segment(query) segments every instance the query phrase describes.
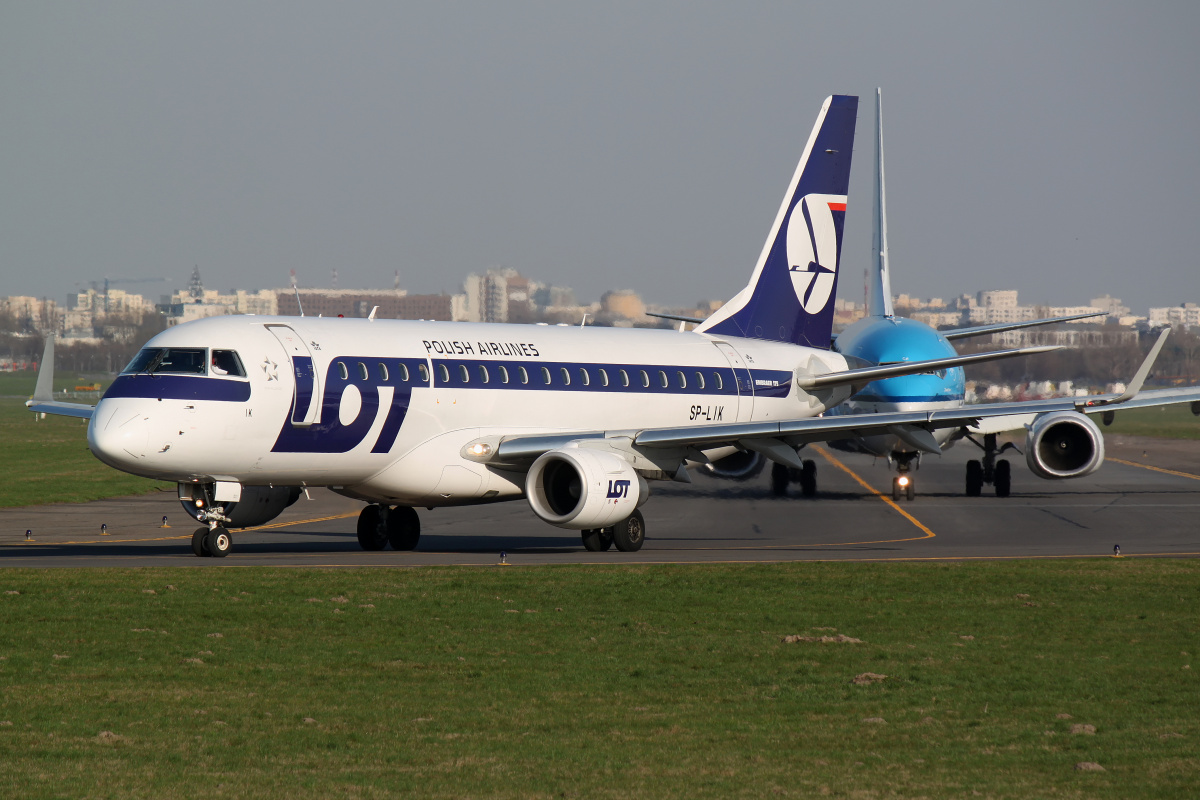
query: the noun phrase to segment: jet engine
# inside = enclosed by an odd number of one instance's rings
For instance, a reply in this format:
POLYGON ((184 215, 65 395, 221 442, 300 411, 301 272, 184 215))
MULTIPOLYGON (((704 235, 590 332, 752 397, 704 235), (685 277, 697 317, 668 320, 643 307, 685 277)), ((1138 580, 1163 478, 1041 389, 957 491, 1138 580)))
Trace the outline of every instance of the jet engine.
POLYGON ((295 487, 245 486, 240 487, 240 498, 233 502, 215 499, 216 490, 213 484, 181 484, 179 486, 179 498, 184 509, 189 515, 201 522, 207 522, 205 512, 214 506, 222 507, 222 514, 227 520, 220 523, 227 528, 244 528, 264 524, 275 518, 298 499, 302 489, 295 487))
POLYGON ((765 456, 753 451, 741 451, 735 450, 733 453, 700 466, 702 472, 713 477, 741 481, 752 479, 760 474, 766 462, 765 456))
POLYGON ((1092 473, 1103 463, 1105 454, 1103 437, 1097 425, 1084 414, 1068 411, 1060 411, 1039 415, 1028 428, 1025 452, 1027 463, 1032 472, 1042 478, 1053 479, 1081 477, 1092 473))
POLYGON ((586 530, 608 527, 630 516, 650 496, 647 484, 628 461, 613 453, 574 447, 568 447, 546 452, 534 462, 526 477, 526 496, 535 514, 548 523, 565 529, 586 530))

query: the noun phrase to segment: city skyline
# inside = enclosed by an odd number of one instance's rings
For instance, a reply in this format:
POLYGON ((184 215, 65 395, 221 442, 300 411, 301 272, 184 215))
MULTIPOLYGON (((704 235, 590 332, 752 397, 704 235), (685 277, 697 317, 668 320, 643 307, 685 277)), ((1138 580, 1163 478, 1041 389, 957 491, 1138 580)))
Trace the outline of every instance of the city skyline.
MULTIPOLYGON (((369 2, 346 8, 309 3, 254 7, 218 2, 197 6, 77 5, 67 13, 43 4, 14 5, 0 28, 0 100, 5 108, 0 225, 0 293, 44 297, 103 278, 171 277, 199 263, 213 286, 281 286, 292 268, 305 284, 322 286, 335 265, 344 287, 388 286, 396 270, 413 293, 452 291, 463 273, 502 263, 595 298, 608 286, 634 288, 653 301, 732 297, 750 273, 821 99, 835 91, 867 97, 883 87, 893 281, 912 295, 951 297, 983 287, 1009 287, 1048 303, 1070 302, 1100 286, 1139 309, 1193 294, 1197 276, 1188 231, 1199 210, 1200 161, 1188 137, 1200 124, 1200 98, 1189 86, 1200 60, 1191 40, 1200 23, 1200 7, 1163 5, 1152 14, 1123 4, 1077 2, 956 7, 870 2, 851 7, 744 7, 651 3, 546 9, 532 4, 404 7, 369 2)), ((862 103, 842 258, 844 298, 870 259, 870 104, 862 103)))

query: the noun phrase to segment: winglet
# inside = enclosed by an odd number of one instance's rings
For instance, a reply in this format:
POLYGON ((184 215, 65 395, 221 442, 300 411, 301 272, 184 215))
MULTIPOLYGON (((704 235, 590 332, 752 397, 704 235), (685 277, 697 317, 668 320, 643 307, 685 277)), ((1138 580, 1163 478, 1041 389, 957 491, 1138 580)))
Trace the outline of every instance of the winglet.
POLYGON ((1114 399, 1105 402, 1104 405, 1123 403, 1134 398, 1141 389, 1146 378, 1169 334, 1171 329, 1169 327, 1164 329, 1128 385, 1125 392, 1114 399))
POLYGON ((55 334, 49 334, 46 339, 44 353, 40 364, 34 393, 32 397, 32 401, 49 401, 53 399, 54 349, 55 339, 55 334))

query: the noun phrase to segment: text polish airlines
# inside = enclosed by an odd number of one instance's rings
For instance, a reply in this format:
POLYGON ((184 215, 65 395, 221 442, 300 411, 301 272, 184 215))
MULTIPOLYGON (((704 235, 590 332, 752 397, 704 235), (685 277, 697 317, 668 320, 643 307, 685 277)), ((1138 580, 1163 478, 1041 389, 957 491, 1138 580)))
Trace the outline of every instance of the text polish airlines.
POLYGON ((989 414, 1011 413, 1011 406, 835 419, 817 416, 877 378, 931 371, 1053 348, 1031 348, 879 366, 859 366, 829 347, 858 98, 834 95, 824 103, 747 287, 694 332, 305 317, 227 316, 180 324, 153 337, 92 408, 52 399, 53 340, 49 340, 31 409, 88 418, 88 446, 100 460, 126 472, 178 483, 181 505, 203 525, 192 538, 196 555, 223 556, 231 550, 230 529, 259 525, 275 517, 308 487, 325 487, 367 503, 358 520, 358 538, 364 549, 414 549, 419 541, 418 507, 479 504, 525 497, 536 516, 560 528, 580 530, 585 549, 637 551, 644 541, 645 523, 638 509, 649 497, 649 480, 688 480, 687 466, 744 449, 796 468, 798 445, 905 426, 917 430, 955 428, 989 414))

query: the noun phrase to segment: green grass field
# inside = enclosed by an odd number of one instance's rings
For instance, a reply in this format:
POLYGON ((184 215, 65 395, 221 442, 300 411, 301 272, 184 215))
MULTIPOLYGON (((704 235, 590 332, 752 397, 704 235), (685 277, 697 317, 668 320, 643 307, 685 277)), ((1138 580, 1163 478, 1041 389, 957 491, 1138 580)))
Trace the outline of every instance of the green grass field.
POLYGON ((710 797, 1194 798, 1200 782, 1200 562, 1108 559, 927 565, 829 564, 323 570, 290 569, 0 570, 0 784, 11 797, 710 797), (850 637, 861 643, 784 642, 788 635, 850 637), (852 682, 866 672, 887 677, 865 685, 852 682), (1077 771, 1080 762, 1097 762, 1104 772, 1077 771))
POLYGON ((1181 439, 1200 439, 1200 416, 1192 414, 1189 403, 1116 412, 1113 425, 1101 428, 1106 433, 1181 439))

